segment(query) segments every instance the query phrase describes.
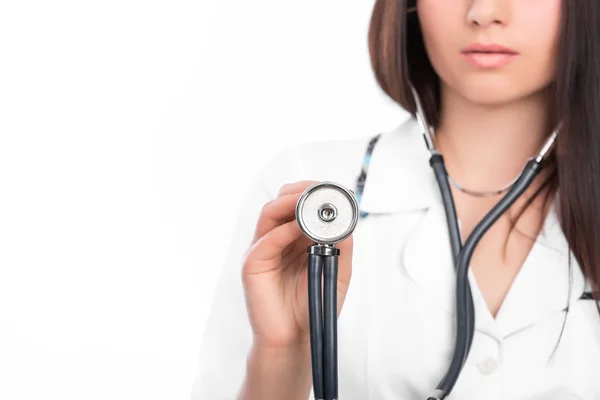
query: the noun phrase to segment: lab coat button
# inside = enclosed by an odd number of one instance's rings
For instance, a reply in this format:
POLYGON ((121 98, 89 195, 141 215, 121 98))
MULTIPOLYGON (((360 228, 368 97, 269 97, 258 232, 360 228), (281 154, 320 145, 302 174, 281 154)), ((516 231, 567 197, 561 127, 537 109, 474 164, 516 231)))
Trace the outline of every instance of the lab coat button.
POLYGON ((489 375, 493 373, 497 368, 498 364, 495 359, 491 358, 487 358, 477 364, 479 369, 482 374, 489 375))

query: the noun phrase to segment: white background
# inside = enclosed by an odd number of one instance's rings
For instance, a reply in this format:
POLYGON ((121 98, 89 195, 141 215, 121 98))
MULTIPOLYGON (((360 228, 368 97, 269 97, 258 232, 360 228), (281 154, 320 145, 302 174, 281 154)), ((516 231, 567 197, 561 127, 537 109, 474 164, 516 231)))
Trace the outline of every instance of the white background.
POLYGON ((309 0, 297 3, 277 0, 234 1, 198 0, 6 1, 0 4, 0 399, 91 399, 188 399, 203 327, 243 194, 259 167, 282 148, 306 141, 367 136, 396 126, 406 115, 378 89, 369 66, 367 31, 373 1, 309 0))

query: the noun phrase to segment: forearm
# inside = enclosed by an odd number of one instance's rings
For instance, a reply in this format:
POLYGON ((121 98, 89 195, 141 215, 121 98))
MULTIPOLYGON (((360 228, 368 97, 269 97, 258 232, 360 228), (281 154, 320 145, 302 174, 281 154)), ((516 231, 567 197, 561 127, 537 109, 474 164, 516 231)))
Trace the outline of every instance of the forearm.
POLYGON ((253 346, 247 360, 246 377, 238 398, 240 400, 305 400, 309 398, 312 384, 312 375, 310 355, 310 346, 304 345, 293 349, 286 349, 262 348, 258 346, 253 346))

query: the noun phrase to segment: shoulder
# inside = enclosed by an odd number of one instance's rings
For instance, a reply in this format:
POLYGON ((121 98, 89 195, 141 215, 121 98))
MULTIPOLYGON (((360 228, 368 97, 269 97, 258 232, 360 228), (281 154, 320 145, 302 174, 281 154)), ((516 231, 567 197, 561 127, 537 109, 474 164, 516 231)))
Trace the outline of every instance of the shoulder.
POLYGON ((422 141, 409 139, 414 128, 414 120, 408 119, 390 129, 363 135, 358 138, 314 141, 290 146, 274 154, 264 165, 258 177, 268 188, 269 193, 275 196, 279 189, 283 184, 302 180, 333 181, 352 189, 363 168, 363 164, 368 161, 365 157, 368 153, 369 148, 374 152, 380 152, 381 147, 394 147, 400 140, 405 150, 411 151, 411 147, 415 145, 422 147, 422 141))

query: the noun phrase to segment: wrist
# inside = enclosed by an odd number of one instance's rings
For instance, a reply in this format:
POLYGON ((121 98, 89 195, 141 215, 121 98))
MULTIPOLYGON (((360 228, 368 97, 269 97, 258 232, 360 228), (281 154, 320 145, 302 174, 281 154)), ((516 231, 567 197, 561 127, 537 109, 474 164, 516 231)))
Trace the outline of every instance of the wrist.
POLYGON ((310 365, 310 342, 306 343, 298 343, 282 345, 278 345, 270 344, 255 340, 252 346, 249 361, 262 362, 268 362, 268 364, 286 364, 291 365, 296 364, 300 366, 304 364, 310 365))
POLYGON ((299 339, 292 342, 277 342, 267 341, 263 339, 259 336, 255 335, 253 338, 252 347, 262 351, 277 353, 288 353, 301 352, 306 351, 310 349, 310 337, 299 339))
POLYGON ((247 359, 246 378, 239 399, 247 400, 262 399, 277 399, 283 397, 291 399, 307 399, 309 395, 312 381, 312 374, 310 352, 310 346, 305 344, 277 346, 254 342, 247 359))

